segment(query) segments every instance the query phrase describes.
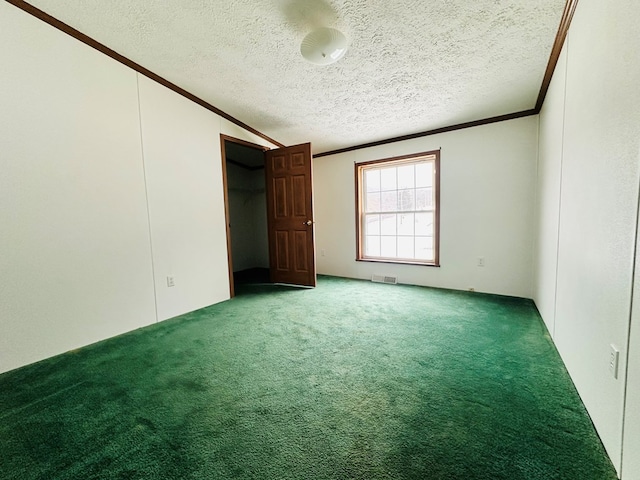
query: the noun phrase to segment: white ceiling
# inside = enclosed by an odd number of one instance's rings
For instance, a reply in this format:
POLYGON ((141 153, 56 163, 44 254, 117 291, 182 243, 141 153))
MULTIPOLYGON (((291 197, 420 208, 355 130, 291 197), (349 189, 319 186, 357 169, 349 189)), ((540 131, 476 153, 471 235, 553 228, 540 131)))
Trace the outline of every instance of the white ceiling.
POLYGON ((315 153, 534 108, 566 0, 223 0, 29 0, 32 4, 234 117, 286 145, 311 141, 315 153), (319 66, 306 62, 298 52, 302 37, 319 25, 340 29, 349 39, 350 47, 345 57, 333 65, 319 66))

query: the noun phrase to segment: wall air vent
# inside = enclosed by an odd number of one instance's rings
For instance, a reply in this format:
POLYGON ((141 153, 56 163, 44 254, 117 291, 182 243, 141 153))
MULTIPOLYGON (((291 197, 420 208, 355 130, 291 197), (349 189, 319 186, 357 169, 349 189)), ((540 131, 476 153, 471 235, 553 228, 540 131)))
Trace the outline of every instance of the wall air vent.
POLYGON ((373 282, 380 283, 393 284, 397 284, 397 276, 381 275, 377 274, 373 274, 371 280, 373 282))

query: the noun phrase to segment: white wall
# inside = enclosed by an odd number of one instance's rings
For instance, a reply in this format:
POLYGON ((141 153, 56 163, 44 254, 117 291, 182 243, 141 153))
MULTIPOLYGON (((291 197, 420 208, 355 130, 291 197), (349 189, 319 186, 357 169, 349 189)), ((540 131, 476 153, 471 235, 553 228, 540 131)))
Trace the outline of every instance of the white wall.
POLYGON ((143 146, 150 219, 158 320, 164 320, 229 298, 229 279, 226 267, 227 261, 226 237, 219 129, 220 118, 211 112, 139 74, 140 108, 143 146), (174 277, 174 287, 169 287, 167 281, 168 276, 174 277))
POLYGON ((0 2, 0 171, 0 371, 5 371, 154 322, 155 316, 151 261, 137 102, 136 73, 4 2, 0 2))
MULTIPOLYGON (((622 470, 622 476, 624 480, 640 480, 640 474, 640 256, 636 254, 633 302, 628 357, 627 382, 624 423, 622 470)), ((637 239, 636 252, 640 252, 640 243, 637 239)))
POLYGON ((248 131, 224 118, 220 117, 220 133, 231 137, 271 148, 277 148, 277 146, 267 141, 255 134, 248 131))
POLYGON ((269 268, 267 213, 264 169, 250 171, 228 162, 227 167, 227 180, 230 217, 233 261, 233 268, 235 272, 253 268, 269 268))
MULTIPOLYGON (((637 59, 640 43, 636 25, 640 12, 638 2, 627 0, 620 2, 585 1, 579 4, 565 45, 566 63, 566 90, 561 65, 541 115, 540 184, 549 206, 539 202, 539 245, 546 245, 537 264, 538 276, 535 298, 546 322, 554 326, 554 341, 590 414, 614 465, 621 470, 623 411, 628 336, 638 197, 640 130, 640 69, 637 59), (621 351, 619 379, 614 379, 608 370, 609 344, 615 344, 621 351), (555 239, 558 244, 556 278, 553 272, 555 239), (552 294, 544 286, 556 285, 554 309, 552 294)), ((630 468, 623 471, 624 480, 640 478, 640 471, 630 468)), ((629 380, 630 391, 637 391, 640 379, 637 372, 629 380)), ((640 438, 637 419, 635 425, 625 429, 634 438, 640 438)), ((625 452, 625 458, 640 455, 636 442, 634 452, 625 452)), ((637 409, 637 405, 628 404, 626 408, 637 409)))
POLYGON ((562 154, 562 139, 564 131, 564 102, 566 71, 566 47, 561 52, 539 119, 539 143, 537 179, 534 266, 534 300, 549 332, 553 336, 555 328, 556 278, 558 251, 558 238, 560 215, 560 197, 562 154))
POLYGON ((226 299, 229 293, 222 178, 220 132, 266 146, 266 141, 141 76, 135 72, 5 2, 0 2, 0 143, 0 330, 0 373, 226 299), (175 287, 167 288, 166 275, 175 276, 175 287))
POLYGON ((373 273, 398 274, 398 282, 465 290, 472 287, 477 291, 525 297, 532 297, 533 212, 537 153, 537 116, 524 118, 431 136, 315 159, 313 168, 315 205, 317 273, 369 279, 373 273), (433 267, 362 262, 356 262, 354 162, 358 162, 434 150, 441 148, 441 234, 440 267, 433 267), (485 258, 485 267, 478 267, 476 259, 481 256, 485 258))

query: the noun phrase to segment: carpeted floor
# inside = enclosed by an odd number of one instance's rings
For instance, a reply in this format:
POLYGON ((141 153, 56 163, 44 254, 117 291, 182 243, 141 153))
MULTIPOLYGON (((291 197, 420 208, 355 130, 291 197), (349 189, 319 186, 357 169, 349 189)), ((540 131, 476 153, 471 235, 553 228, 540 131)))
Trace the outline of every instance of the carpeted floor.
POLYGON ((235 299, 69 353, 0 376, 0 479, 327 479, 604 480, 617 478, 589 419, 531 301, 520 299, 416 287, 387 285, 321 276, 316 289, 242 285, 235 299))

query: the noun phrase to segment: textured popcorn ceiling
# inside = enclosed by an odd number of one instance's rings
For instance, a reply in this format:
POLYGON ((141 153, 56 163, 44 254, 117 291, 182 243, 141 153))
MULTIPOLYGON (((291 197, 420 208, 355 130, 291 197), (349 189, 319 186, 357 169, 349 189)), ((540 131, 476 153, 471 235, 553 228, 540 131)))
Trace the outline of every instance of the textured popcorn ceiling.
POLYGON ((30 0, 32 4, 258 130, 287 145, 311 141, 314 153, 529 109, 534 106, 566 0, 404 0, 392 1, 346 0, 30 0), (316 66, 305 61, 298 52, 302 38, 317 26, 337 27, 349 38, 350 47, 344 58, 330 66, 316 66))

